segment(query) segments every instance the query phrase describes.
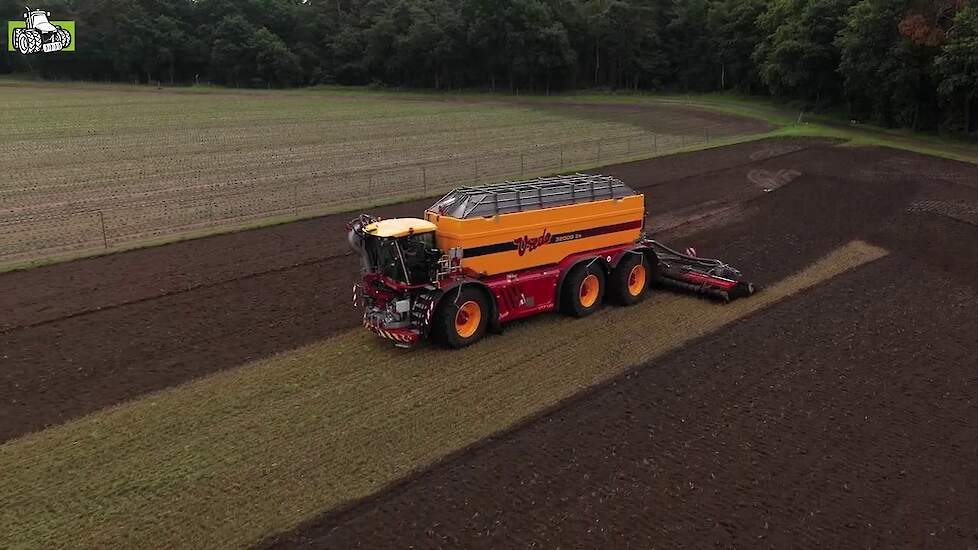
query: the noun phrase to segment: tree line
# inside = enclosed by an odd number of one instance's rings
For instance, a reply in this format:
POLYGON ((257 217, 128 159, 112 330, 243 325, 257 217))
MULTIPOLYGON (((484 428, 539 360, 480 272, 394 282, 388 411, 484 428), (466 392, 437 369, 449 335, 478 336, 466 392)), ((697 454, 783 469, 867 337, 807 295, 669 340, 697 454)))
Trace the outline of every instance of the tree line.
MULTIPOLYGON (((727 90, 769 95, 816 109, 842 111, 855 119, 896 127, 967 132, 978 130, 978 4, 963 0, 48 0, 43 7, 56 19, 76 20, 77 52, 23 56, 3 50, 0 72, 31 72, 45 78, 180 83, 206 82, 243 87, 281 87, 326 84, 368 85, 444 89, 482 89, 538 93, 587 88, 700 92, 727 90)), ((25 0, 0 0, 1 18, 19 19, 25 0)))

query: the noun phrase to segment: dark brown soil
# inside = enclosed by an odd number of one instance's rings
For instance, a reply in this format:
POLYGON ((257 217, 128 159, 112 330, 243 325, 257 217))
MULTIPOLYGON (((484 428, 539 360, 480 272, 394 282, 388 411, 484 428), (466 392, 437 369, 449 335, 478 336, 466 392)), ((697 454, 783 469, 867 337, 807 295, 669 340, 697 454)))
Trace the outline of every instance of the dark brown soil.
MULTIPOLYGON (((978 194, 968 183, 978 180, 978 168, 880 149, 851 150, 821 146, 766 162, 764 170, 797 170, 801 175, 774 192, 743 199, 752 206, 746 219, 705 229, 689 237, 704 252, 722 252, 763 283, 780 279, 848 240, 860 238, 888 247, 892 255, 763 311, 568 402, 508 432, 466 450, 380 494, 266 542, 275 547, 635 547, 894 547, 975 548, 978 542, 978 433, 975 313, 978 309, 978 227, 937 214, 908 208, 922 198, 978 202, 978 194), (896 158, 931 167, 934 175, 881 173, 873 168, 892 163, 896 158)), ((683 185, 671 183, 660 192, 676 193, 683 185)), ((687 186, 707 185, 700 176, 687 186)))
MULTIPOLYGON (((343 214, 275 227, 208 238, 0 275, 0 286, 10 291, 0 294, 0 396, 0 442, 139 396, 275 353, 292 349, 358 325, 359 315, 348 304, 358 268, 345 243, 345 225, 352 214, 343 214)), ((649 192, 653 227, 669 211, 686 215, 763 194, 743 177, 724 176, 724 171, 741 171, 751 156, 766 155, 768 150, 801 150, 815 141, 756 143, 608 168, 637 188, 649 192), (658 191, 673 180, 676 192, 658 191)), ((379 216, 419 215, 432 201, 426 200, 372 210, 379 216)))
POLYGON ((595 103, 566 101, 565 102, 529 103, 528 105, 546 111, 569 115, 578 118, 588 118, 600 121, 614 121, 633 125, 655 132, 664 133, 701 135, 708 127, 712 137, 763 133, 771 130, 771 126, 763 121, 695 108, 686 107, 680 104, 662 105, 628 103, 624 104, 595 103))

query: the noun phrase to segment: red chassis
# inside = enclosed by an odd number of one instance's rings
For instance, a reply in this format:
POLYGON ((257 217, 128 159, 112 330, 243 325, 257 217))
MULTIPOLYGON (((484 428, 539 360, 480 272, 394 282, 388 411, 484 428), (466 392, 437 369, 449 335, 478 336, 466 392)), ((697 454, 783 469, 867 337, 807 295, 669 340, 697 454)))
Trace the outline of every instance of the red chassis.
POLYGON ((467 285, 479 285, 488 290, 493 298, 491 324, 497 331, 504 323, 557 309, 563 278, 574 268, 582 263, 595 262, 610 273, 627 254, 645 254, 652 268, 653 281, 659 285, 707 295, 725 302, 754 293, 753 285, 742 281, 738 271, 717 260, 705 259, 677 252, 655 241, 646 239, 636 243, 580 253, 568 257, 558 264, 483 278, 476 274, 459 271, 424 285, 406 285, 377 274, 366 274, 362 283, 354 286, 354 304, 359 307, 362 298, 368 298, 376 311, 387 310, 390 303, 406 293, 417 291, 421 297, 412 304, 412 322, 406 326, 392 327, 365 311, 363 323, 369 330, 402 346, 412 346, 425 338, 432 315, 440 300, 467 285))

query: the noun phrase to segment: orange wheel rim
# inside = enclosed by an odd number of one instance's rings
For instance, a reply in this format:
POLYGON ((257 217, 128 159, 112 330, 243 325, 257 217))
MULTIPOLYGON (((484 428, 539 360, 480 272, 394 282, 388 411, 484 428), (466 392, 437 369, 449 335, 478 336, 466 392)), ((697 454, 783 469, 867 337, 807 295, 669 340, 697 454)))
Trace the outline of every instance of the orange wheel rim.
POLYGON ((583 281, 580 288, 580 302, 583 307, 588 308, 592 307, 597 302, 600 288, 600 282, 597 276, 593 274, 589 274, 583 281))
POLYGON ((627 287, 629 292, 632 296, 639 296, 645 289, 647 278, 647 274, 645 266, 640 264, 633 267, 629 274, 627 287))
POLYGON ((455 325, 457 334, 463 338, 468 338, 474 335, 477 331, 481 323, 482 314, 480 305, 474 301, 468 301, 461 306, 458 311, 455 318, 455 325))

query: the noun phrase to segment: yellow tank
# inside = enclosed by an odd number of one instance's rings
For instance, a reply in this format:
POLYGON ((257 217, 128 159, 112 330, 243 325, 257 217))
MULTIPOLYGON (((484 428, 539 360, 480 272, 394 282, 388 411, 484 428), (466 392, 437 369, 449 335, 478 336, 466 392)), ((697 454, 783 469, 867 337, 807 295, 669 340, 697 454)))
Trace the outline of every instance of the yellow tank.
POLYGON ((456 247, 463 250, 462 266, 484 276, 489 276, 558 263, 573 254, 631 243, 638 240, 642 232, 645 215, 644 196, 636 193, 613 177, 576 174, 516 183, 462 188, 455 190, 426 211, 425 219, 437 226, 436 237, 438 248, 446 252, 456 247))

